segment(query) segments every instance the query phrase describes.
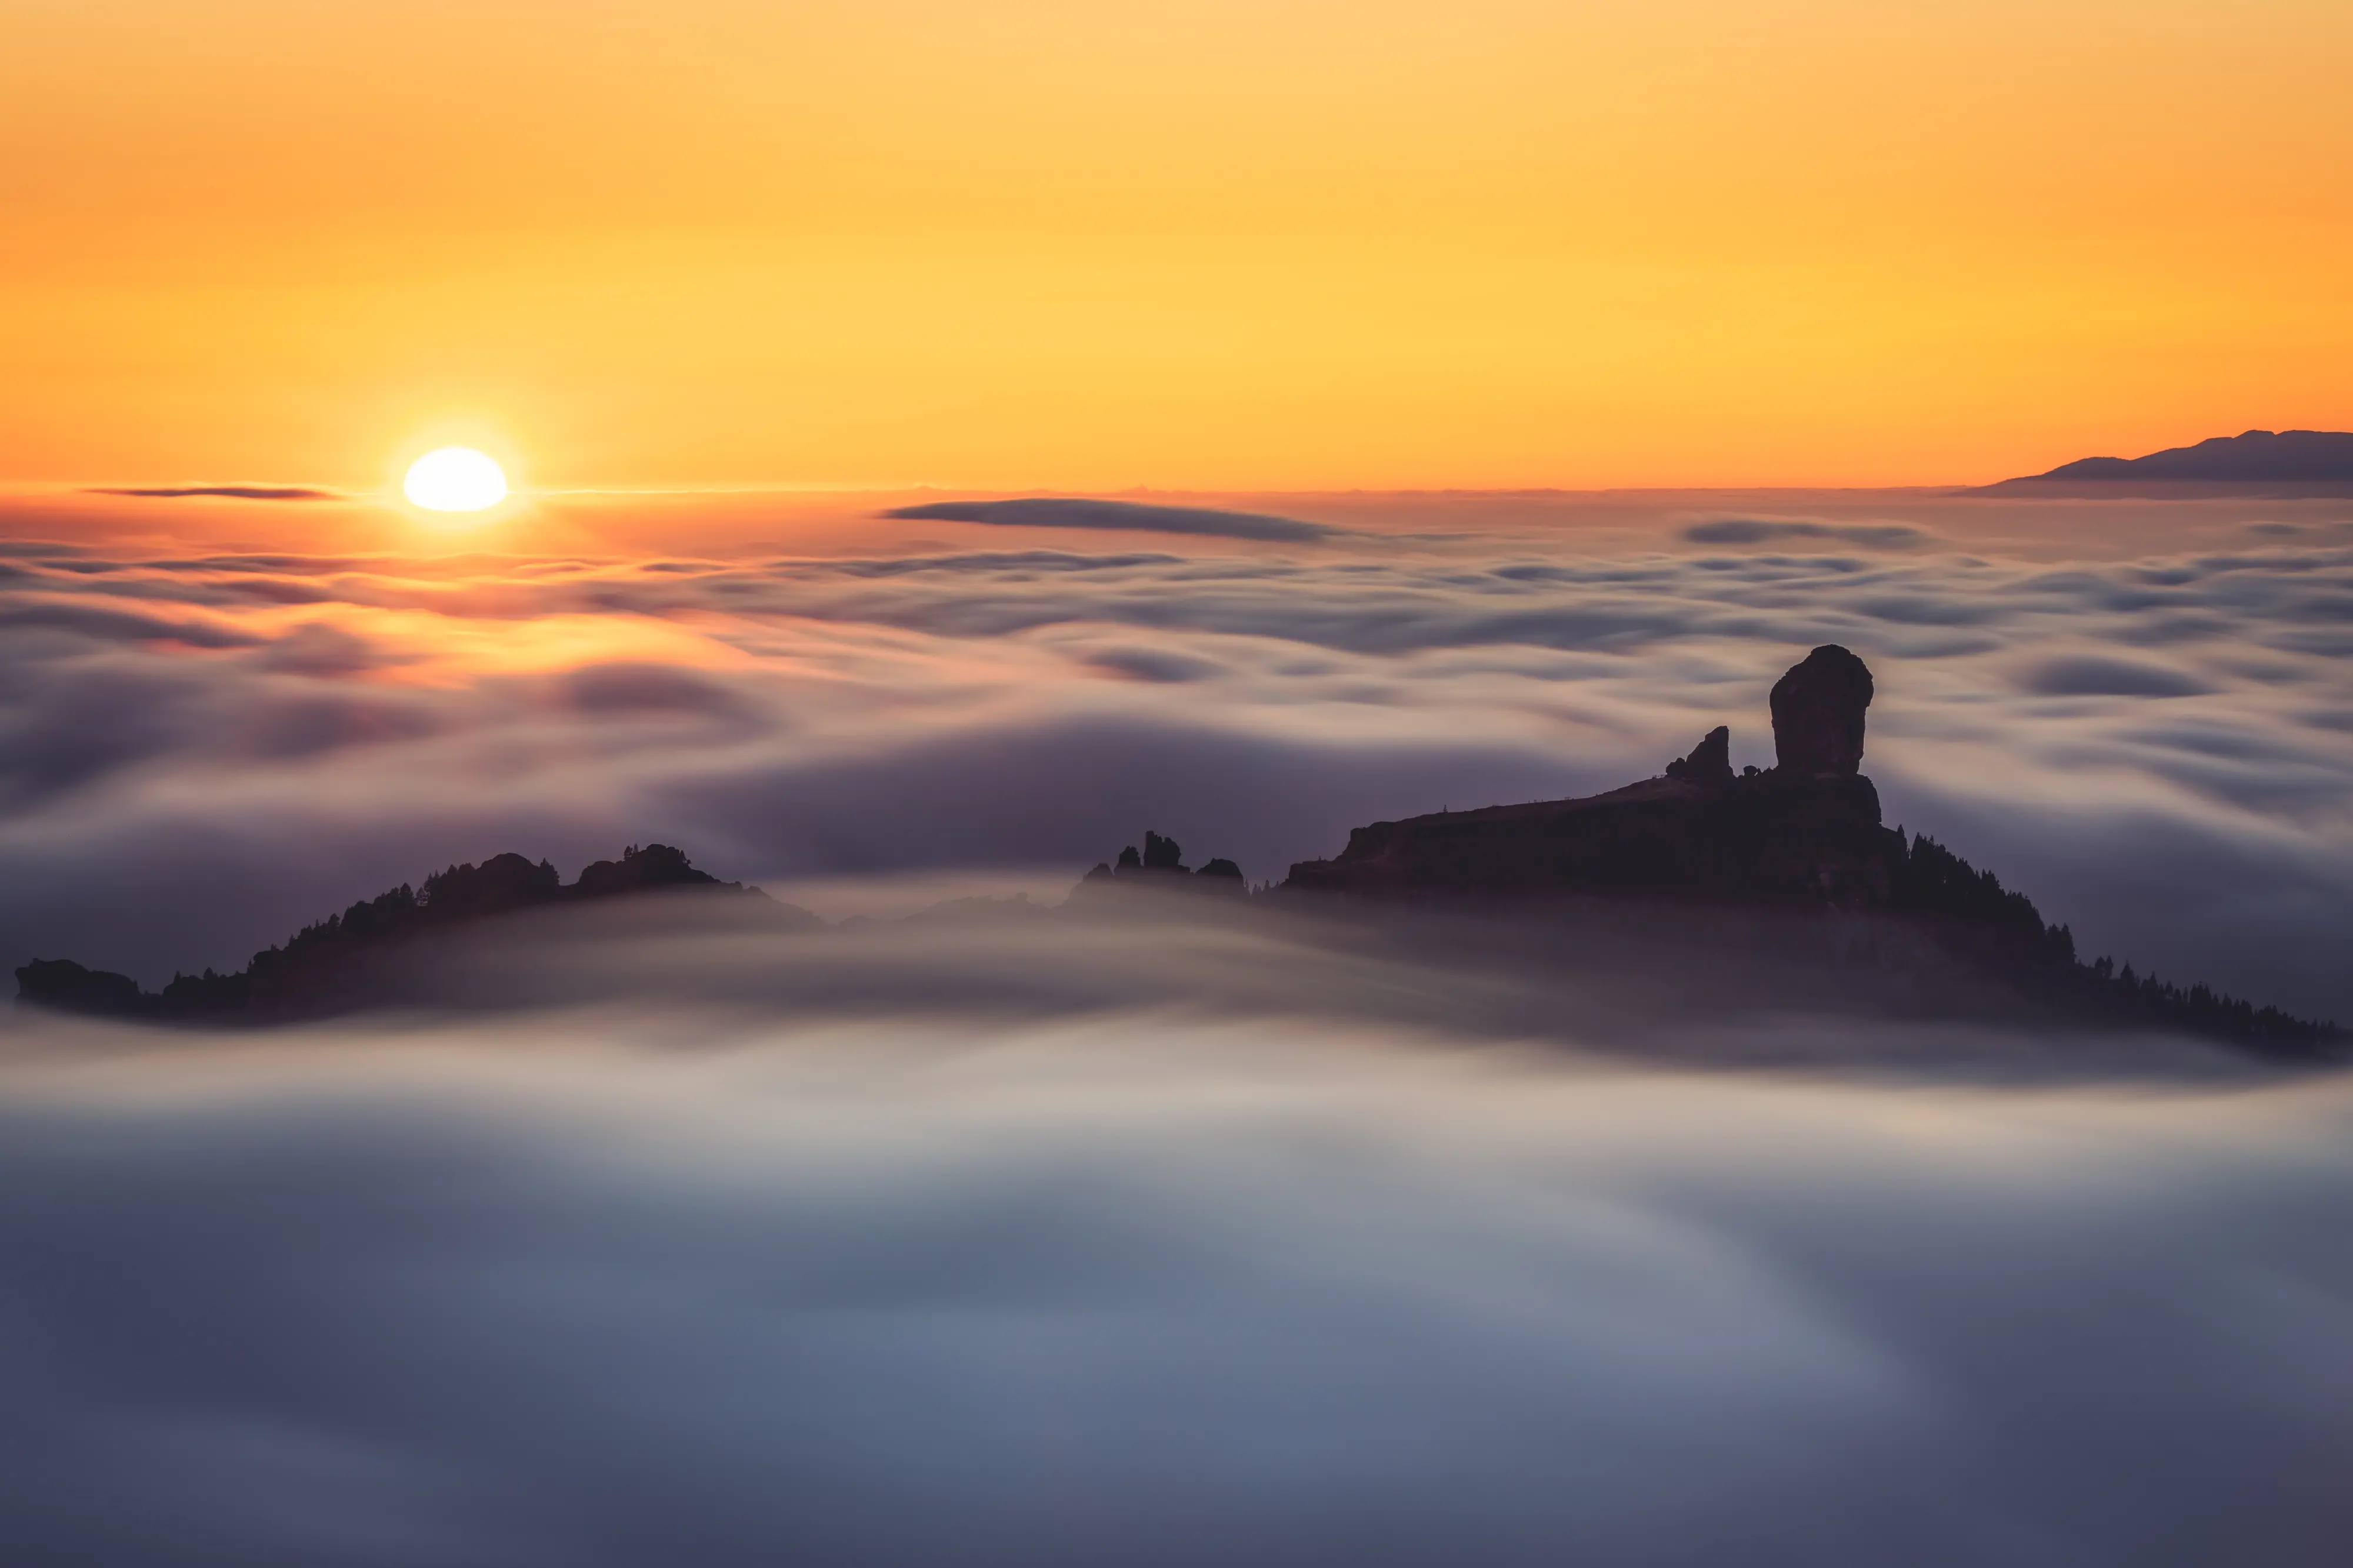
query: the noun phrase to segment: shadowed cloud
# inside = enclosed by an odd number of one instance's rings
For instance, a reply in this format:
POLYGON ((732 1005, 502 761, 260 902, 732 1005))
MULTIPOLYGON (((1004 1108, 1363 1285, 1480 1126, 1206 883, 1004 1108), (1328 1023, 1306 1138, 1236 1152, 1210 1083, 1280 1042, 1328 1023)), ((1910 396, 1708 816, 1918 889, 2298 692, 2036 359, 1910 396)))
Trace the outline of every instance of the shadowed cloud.
POLYGON ((1682 529, 1680 536, 1690 542, 1716 545, 1737 545, 1781 542, 1797 540, 1827 540, 1855 548, 1889 551, 1915 548, 1932 536, 1924 529, 1906 524, 1836 524, 1803 520, 1725 519, 1695 523, 1682 529))
POLYGON ((2215 688, 2181 671, 2160 665, 2094 656, 2048 659, 2029 670, 2020 682, 2021 689, 2042 696, 2136 696, 2166 698, 2199 695, 2212 691, 2215 688))
POLYGON ((143 488, 100 488, 87 493, 143 499, 216 498, 271 501, 309 501, 343 499, 338 491, 305 487, 222 485, 143 488))
POLYGON ((896 509, 883 514, 893 519, 957 521, 1009 526, 1144 531, 1265 542, 1310 542, 1341 535, 1346 531, 1322 524, 1263 514, 1078 498, 1034 498, 989 502, 967 501, 931 503, 896 509))
POLYGON ((672 667, 635 663, 586 665, 565 677, 566 696, 572 707, 586 714, 659 713, 733 715, 743 709, 742 701, 723 686, 705 678, 672 667))
POLYGON ((1214 678, 1223 672, 1222 667, 1210 661, 1164 649, 1131 647, 1096 649, 1086 657, 1088 664, 1119 677, 1150 682, 1180 683, 1214 678))
MULTIPOLYGON (((316 622, 300 626, 254 655, 256 662, 268 669, 327 679, 357 674, 383 666, 386 659, 365 639, 326 622, 316 622)), ((314 602, 307 597, 299 602, 314 602)))
POLYGON ((51 628, 101 641, 175 643, 193 647, 220 649, 251 647, 267 640, 259 635, 202 622, 174 621, 98 605, 37 602, 18 605, 0 605, 0 634, 15 628, 51 628))

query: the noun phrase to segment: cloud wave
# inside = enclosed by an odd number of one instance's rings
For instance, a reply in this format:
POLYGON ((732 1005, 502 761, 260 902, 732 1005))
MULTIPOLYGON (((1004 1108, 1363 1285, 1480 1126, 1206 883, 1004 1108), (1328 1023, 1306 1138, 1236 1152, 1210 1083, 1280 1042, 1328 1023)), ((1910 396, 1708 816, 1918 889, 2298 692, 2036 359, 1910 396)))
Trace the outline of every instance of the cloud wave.
POLYGON ((964 501, 928 503, 893 509, 884 514, 893 519, 945 521, 1008 526, 1143 531, 1282 542, 1314 542, 1345 531, 1329 526, 1289 518, 1220 510, 1078 498, 1030 498, 989 502, 964 501))
POLYGON ((301 501, 342 499, 337 491, 304 487, 236 485, 215 485, 148 488, 100 488, 89 493, 140 499, 165 499, 214 498, 271 501, 301 501))
MULTIPOLYGON (((169 1048, 85 1031, 26 1038, 0 1064, 1 1523, 18 1553, 83 1565, 604 1563, 1504 1563, 1836 1564, 2211 1561, 2282 1568, 2329 1561, 2351 1521, 2332 1456, 2353 1441, 2353 1262, 2342 1242, 2353 1110, 2343 1083, 2027 1088, 1637 1071, 1300 1016, 1177 1019, 1075 1002, 1049 1016, 579 1015, 169 1048)), ((1936 1039, 1882 1025, 1873 1048, 1917 1056, 1936 1039)), ((1162 954, 1215 990, 1216 961, 1182 946, 1162 954)), ((901 977, 968 963, 902 948, 901 977)))
POLYGON ((1710 520, 1683 528, 1680 537, 1694 543, 1725 545, 1771 543, 1797 540, 1829 540, 1862 549, 1905 550, 1920 547, 1933 536, 1926 530, 1908 524, 1838 524, 1804 520, 1746 519, 1710 520))
POLYGON ((629 841, 670 841, 746 880, 1088 866, 1151 825, 1265 879, 1337 847, 1352 825, 1424 810, 1578 793, 1651 774, 1719 722, 1732 725, 1736 763, 1771 762, 1764 693, 1798 652, 1825 641, 1856 647, 1880 673, 1867 760, 1892 817, 1994 867, 2100 951, 2313 1013, 2353 1016, 2339 955, 2353 921, 2352 548, 2307 542, 2149 553, 2126 544, 2063 561, 2004 551, 1732 552, 1679 542, 1683 516, 1662 510, 1651 544, 1588 551, 1583 534, 1467 531, 1445 542, 1351 534, 1302 559, 1221 551, 1214 540, 1130 552, 1030 549, 704 560, 139 552, 20 542, 0 589, 0 960, 72 953, 160 982, 177 965, 228 964, 350 898, 511 847, 573 868, 629 841))

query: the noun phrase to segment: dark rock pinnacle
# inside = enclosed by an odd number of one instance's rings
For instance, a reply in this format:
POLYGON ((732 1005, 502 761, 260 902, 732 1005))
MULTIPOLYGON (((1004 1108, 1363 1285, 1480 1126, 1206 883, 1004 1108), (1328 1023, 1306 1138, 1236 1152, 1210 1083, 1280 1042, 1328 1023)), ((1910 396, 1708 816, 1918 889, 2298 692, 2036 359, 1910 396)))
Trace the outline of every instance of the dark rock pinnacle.
POLYGON ((1735 777, 1729 760, 1729 726, 1719 726, 1708 733, 1687 757, 1669 763, 1666 771, 1667 777, 1702 784, 1730 784, 1735 777))
POLYGON ((1873 697, 1873 679, 1862 660, 1843 647, 1824 644, 1780 678, 1770 692, 1769 702, 1779 771, 1797 777, 1852 776, 1858 773, 1864 747, 1865 712, 1873 697))

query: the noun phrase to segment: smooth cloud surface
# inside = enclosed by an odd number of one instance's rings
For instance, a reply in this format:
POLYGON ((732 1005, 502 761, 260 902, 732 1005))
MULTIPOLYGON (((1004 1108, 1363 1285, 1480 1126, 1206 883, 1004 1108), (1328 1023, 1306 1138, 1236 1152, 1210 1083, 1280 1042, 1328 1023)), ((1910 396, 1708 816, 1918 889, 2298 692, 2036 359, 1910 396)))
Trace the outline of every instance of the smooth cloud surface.
MULTIPOLYGON (((646 1011, 286 1037, 262 1048, 17 1029, 0 1062, 1 1529, 30 1558, 90 1564, 976 1563, 1586 1562, 1599 1564, 2100 1563, 2330 1563, 2353 1522, 2334 1457, 2353 1438, 2353 1254, 2344 1243, 2353 1104, 2342 1081, 2136 1080, 2110 1089, 1644 1072, 1318 1017, 1312 987, 1272 1016, 1129 1013, 1054 991, 1050 945, 996 972, 1036 988, 1026 1019, 796 1009, 714 1018, 646 1011)), ((900 994, 971 973, 955 943, 902 932, 884 968, 900 994)), ((1221 994, 1217 963, 1176 942, 1132 953, 1221 994)), ((1880 1024, 1858 1050, 1935 1059, 1936 1038, 1880 1024)))
POLYGON ((1229 510, 1078 498, 1029 498, 1007 500, 927 503, 894 509, 885 515, 902 520, 934 520, 1009 526, 1155 532, 1275 542, 1307 542, 1329 537, 1339 531, 1323 525, 1287 518, 1229 510))

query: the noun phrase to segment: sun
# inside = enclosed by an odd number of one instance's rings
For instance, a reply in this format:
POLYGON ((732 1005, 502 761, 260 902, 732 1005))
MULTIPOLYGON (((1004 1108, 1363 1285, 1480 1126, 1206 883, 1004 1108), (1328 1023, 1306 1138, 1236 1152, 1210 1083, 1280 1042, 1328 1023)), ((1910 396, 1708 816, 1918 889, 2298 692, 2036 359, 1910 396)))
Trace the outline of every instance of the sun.
POLYGON ((495 461, 481 452, 468 447, 451 447, 433 450, 417 458, 406 471, 402 489, 408 500, 421 508, 441 512, 470 512, 494 507, 510 495, 505 475, 495 461))

